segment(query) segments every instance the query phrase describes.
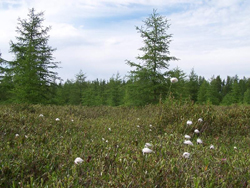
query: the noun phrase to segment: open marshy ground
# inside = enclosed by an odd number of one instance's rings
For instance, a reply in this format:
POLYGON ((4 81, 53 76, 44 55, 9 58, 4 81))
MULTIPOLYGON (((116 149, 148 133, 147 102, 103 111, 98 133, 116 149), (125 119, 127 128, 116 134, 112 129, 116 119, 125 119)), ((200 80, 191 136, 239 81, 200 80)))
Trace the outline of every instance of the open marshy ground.
POLYGON ((250 149, 250 106, 242 106, 219 107, 213 106, 199 106, 188 103, 183 104, 173 103, 159 105, 151 105, 139 108, 131 107, 109 107, 57 106, 23 105, 6 105, 0 106, 0 187, 250 187, 250 161, 249 157, 250 149), (196 139, 201 139, 202 143, 198 144, 196 139), (185 140, 193 144, 184 144, 185 140))

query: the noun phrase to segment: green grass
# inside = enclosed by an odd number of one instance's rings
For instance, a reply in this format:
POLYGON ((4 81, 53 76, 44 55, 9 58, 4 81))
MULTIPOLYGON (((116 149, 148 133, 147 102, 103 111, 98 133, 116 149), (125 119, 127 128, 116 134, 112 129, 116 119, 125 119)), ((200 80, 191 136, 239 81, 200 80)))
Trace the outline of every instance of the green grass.
POLYGON ((27 105, 0 105, 0 165, 0 187, 250 187, 250 161, 249 157, 250 149, 250 106, 232 106, 228 107, 208 106, 200 106, 189 103, 182 104, 174 103, 170 103, 162 105, 151 105, 139 108, 131 107, 109 107, 57 106, 27 105), (142 150, 146 142, 153 143, 153 153, 143 155, 142 150), (183 144, 185 134, 189 134, 194 145, 190 146, 183 144), (73 162, 77 156, 85 159, 83 163, 77 165, 73 162), (183 152, 188 152, 192 155, 187 159, 182 157, 183 152), (195 144, 198 137, 204 141, 202 145, 195 144), (197 128, 202 132, 198 136, 192 132, 197 128), (187 126, 186 123, 190 119, 194 124, 187 126), (216 149, 208 149, 212 143, 216 149), (199 123, 197 118, 203 118, 203 122, 199 123), (41 113, 45 117, 38 117, 41 113), (61 121, 55 121, 57 117, 61 121))

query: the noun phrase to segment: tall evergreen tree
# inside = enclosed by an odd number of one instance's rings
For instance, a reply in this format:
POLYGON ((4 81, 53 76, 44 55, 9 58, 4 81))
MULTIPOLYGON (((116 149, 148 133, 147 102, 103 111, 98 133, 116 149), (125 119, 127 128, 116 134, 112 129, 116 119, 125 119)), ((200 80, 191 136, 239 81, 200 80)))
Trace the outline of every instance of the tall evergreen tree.
POLYGON ((167 34, 167 30, 170 26, 167 19, 163 16, 159 15, 155 9, 153 12, 144 22, 144 27, 136 27, 136 30, 140 33, 142 38, 143 38, 144 46, 138 49, 143 52, 143 55, 140 55, 136 58, 142 63, 135 63, 127 60, 127 64, 136 69, 131 71, 130 72, 130 78, 132 81, 132 86, 138 89, 139 91, 133 93, 137 100, 146 96, 144 103, 147 101, 149 103, 154 103, 158 102, 160 95, 164 93, 166 80, 167 70, 169 66, 169 61, 173 60, 177 60, 177 58, 169 55, 170 54, 169 49, 170 40, 172 36, 171 34, 167 34))
POLYGON ((220 76, 215 77, 217 78, 212 77, 209 88, 208 87, 207 96, 209 98, 207 98, 211 103, 215 105, 219 105, 222 99, 221 95, 222 89, 222 82, 220 76))
POLYGON ((235 103, 240 103, 241 101, 240 102, 241 98, 241 93, 239 84, 239 80, 236 78, 233 83, 232 88, 231 94, 232 98, 232 102, 235 103))
POLYGON ((8 100, 11 96, 9 92, 12 88, 13 87, 13 83, 12 80, 11 75, 8 71, 7 65, 8 63, 8 61, 4 60, 2 57, 1 51, 0 53, 0 102, 4 102, 8 101, 8 100))
POLYGON ((249 88, 244 92, 244 96, 243 101, 245 104, 250 104, 250 88, 249 88))
POLYGON ((194 69, 192 69, 189 76, 189 79, 186 85, 187 87, 188 95, 189 95, 191 100, 195 102, 197 101, 197 97, 199 88, 198 76, 194 71, 194 69))
POLYGON ((44 20, 43 16, 43 12, 36 14, 34 8, 29 9, 28 20, 18 18, 18 26, 16 31, 20 35, 16 37, 17 42, 10 41, 10 52, 14 53, 15 57, 15 60, 10 62, 9 63, 10 70, 13 76, 14 87, 12 91, 13 97, 13 101, 17 102, 34 103, 46 103, 50 101, 51 94, 47 95, 52 91, 50 87, 55 84, 55 80, 59 78, 56 72, 53 71, 53 69, 58 68, 58 62, 54 62, 54 60, 52 53, 56 50, 48 45, 49 36, 48 33, 51 27, 43 27, 42 24, 44 20))
POLYGON ((209 84, 206 80, 204 80, 201 85, 198 91, 197 98, 197 102, 200 104, 205 104, 207 101, 207 95, 209 84))
POLYGON ((122 99, 123 101, 122 95, 123 97, 122 88, 122 81, 118 72, 116 75, 116 77, 112 76, 109 81, 110 82, 106 85, 108 85, 108 89, 107 94, 108 92, 108 104, 112 106, 118 106, 122 104, 122 99))

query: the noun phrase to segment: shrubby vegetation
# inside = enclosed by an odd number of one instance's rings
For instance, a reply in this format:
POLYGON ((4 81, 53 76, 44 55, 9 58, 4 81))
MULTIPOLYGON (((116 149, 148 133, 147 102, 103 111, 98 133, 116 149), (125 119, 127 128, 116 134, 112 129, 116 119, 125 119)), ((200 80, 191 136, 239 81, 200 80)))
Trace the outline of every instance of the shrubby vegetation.
POLYGON ((66 106, 58 108, 58 106, 24 105, 0 105, 0 112, 0 147, 1 151, 0 170, 0 187, 245 187, 249 186, 250 173, 248 156, 250 151, 249 147, 250 139, 249 131, 250 111, 250 106, 233 106, 229 107, 206 105, 196 105, 190 102, 180 103, 172 98, 166 105, 148 105, 144 107, 112 107, 104 106, 100 107, 66 106), (143 155, 142 150, 147 142, 152 144, 153 153, 143 155), (184 134, 190 135, 193 146, 184 144, 184 134), (78 157, 82 158, 83 162, 78 165, 73 162, 78 157), (191 153, 189 158, 182 157, 184 152, 191 153), (196 144, 197 137, 202 140, 203 144, 196 144), (194 133, 195 128, 199 130, 199 134, 194 133), (187 121, 191 121, 193 124, 187 125, 187 121), (214 149, 210 149, 210 144, 214 145, 214 149), (204 120, 198 123, 199 118, 204 120))

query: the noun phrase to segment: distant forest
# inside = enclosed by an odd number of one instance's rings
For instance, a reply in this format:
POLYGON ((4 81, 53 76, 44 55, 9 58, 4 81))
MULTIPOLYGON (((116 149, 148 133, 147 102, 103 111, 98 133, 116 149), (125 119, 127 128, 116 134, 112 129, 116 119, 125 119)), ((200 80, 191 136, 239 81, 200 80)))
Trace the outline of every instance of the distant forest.
POLYGON ((48 45, 49 36, 48 33, 51 28, 42 26, 43 19, 43 12, 37 14, 33 8, 29 10, 28 20, 19 18, 18 22, 16 42, 10 41, 10 52, 14 54, 15 58, 11 61, 4 60, 0 55, 0 104, 16 103, 39 104, 74 105, 98 106, 102 105, 119 106, 123 105, 130 106, 140 106, 150 104, 164 103, 170 100, 182 102, 189 101, 198 104, 229 105, 234 104, 250 104, 250 78, 240 78, 236 75, 222 80, 219 76, 213 76, 208 80, 201 76, 198 76, 193 69, 188 75, 178 67, 169 71, 169 62, 180 60, 170 55, 169 48, 172 36, 166 32, 170 26, 169 22, 165 17, 158 14, 156 10, 145 20, 143 21, 144 25, 135 29, 139 32, 143 40, 144 46, 139 49, 143 55, 136 57, 139 63, 126 60, 126 64, 133 69, 123 78, 118 74, 114 75, 108 80, 97 79, 92 81, 87 81, 86 76, 82 70, 77 73, 75 78, 62 82, 57 72, 53 70, 58 68, 59 62, 54 62, 53 53, 56 50, 48 45), (174 83, 169 80, 172 78, 177 78, 178 82, 174 83))

